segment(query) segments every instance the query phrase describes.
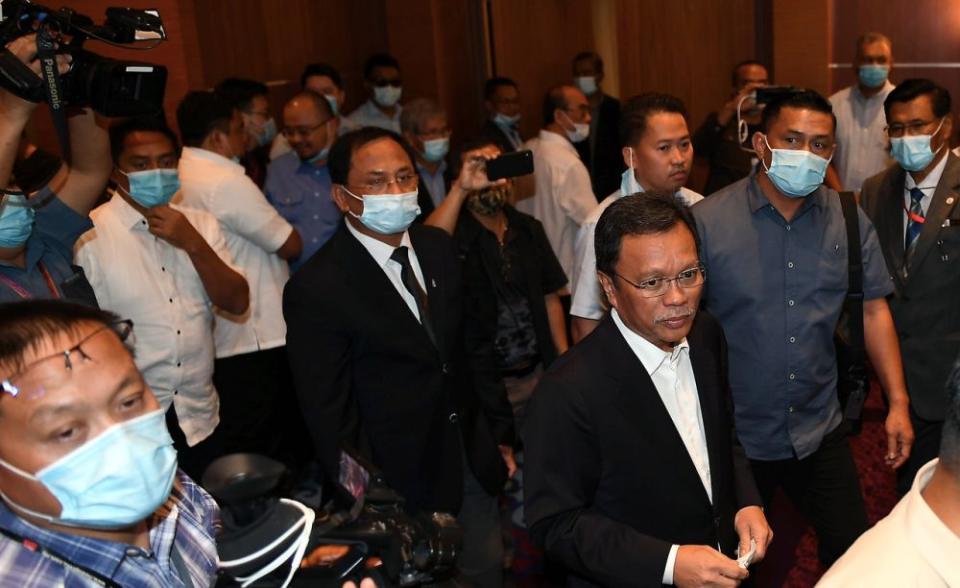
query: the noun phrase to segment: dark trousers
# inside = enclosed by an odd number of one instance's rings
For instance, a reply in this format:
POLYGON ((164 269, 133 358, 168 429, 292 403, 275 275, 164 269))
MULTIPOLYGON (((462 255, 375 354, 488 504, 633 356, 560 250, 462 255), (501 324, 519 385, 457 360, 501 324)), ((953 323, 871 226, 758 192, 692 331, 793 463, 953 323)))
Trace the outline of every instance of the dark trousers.
POLYGON ((858 476, 847 435, 847 426, 841 425, 825 437, 817 451, 805 458, 774 461, 763 461, 751 460, 752 470, 764 504, 768 506, 777 488, 781 488, 799 509, 814 528, 817 534, 819 560, 828 566, 838 559, 868 527, 868 522, 858 476))
POLYGON ((911 454, 907 461, 897 471, 897 490, 901 496, 905 495, 910 489, 917 473, 922 466, 939 455, 943 421, 929 421, 918 416, 911 407, 910 412, 911 422, 914 430, 915 440, 911 450, 911 454))
POLYGON ((255 453, 267 456, 282 462, 296 473, 312 455, 313 445, 309 438, 294 392, 285 346, 228 357, 216 359, 213 380, 220 398, 220 422, 218 429, 224 453, 255 453))
POLYGON ((180 427, 173 403, 166 412, 166 422, 168 430, 174 442, 174 446, 177 451, 178 466, 182 470, 196 482, 202 485, 202 475, 207 466, 213 461, 224 454, 217 428, 209 436, 193 446, 188 445, 184 433, 180 427))

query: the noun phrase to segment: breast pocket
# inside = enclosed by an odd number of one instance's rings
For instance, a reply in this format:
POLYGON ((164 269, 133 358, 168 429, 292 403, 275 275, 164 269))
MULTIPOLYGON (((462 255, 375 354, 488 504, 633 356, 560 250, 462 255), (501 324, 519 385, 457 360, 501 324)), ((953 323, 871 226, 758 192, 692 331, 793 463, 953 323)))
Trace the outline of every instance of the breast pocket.
POLYGON ((821 249, 817 263, 817 272, 818 276, 817 285, 820 290, 830 292, 846 291, 848 287, 848 247, 846 241, 826 241, 821 249))
POLYGON ((271 193, 271 199, 275 202, 278 207, 285 207, 296 206, 303 203, 305 196, 304 192, 297 190, 292 190, 275 193, 271 193))

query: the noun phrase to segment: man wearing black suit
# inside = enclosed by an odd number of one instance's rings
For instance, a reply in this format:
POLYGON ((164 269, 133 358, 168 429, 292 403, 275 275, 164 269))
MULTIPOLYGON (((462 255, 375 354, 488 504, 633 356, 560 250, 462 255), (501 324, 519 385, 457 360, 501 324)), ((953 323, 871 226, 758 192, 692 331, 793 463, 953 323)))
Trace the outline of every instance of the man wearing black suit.
POLYGON ((588 139, 574 144, 590 174, 594 194, 599 202, 620 188, 621 175, 624 170, 619 132, 621 106, 620 101, 604 93, 601 86, 604 75, 604 64, 600 56, 591 50, 575 55, 572 65, 575 86, 587 96, 591 110, 591 127, 588 139))
POLYGON ((518 86, 514 80, 504 77, 494 77, 486 81, 484 88, 484 106, 488 116, 477 136, 490 141, 497 145, 503 153, 511 153, 520 149, 523 143, 518 126, 520 118, 520 102, 518 86))
POLYGON ((738 547, 745 554, 755 540, 754 562, 762 558, 772 537, 747 460, 733 430, 726 370, 726 345, 720 325, 706 313, 696 313, 705 277, 699 258, 694 221, 673 195, 647 192, 619 199, 602 214, 595 232, 598 277, 613 310, 590 335, 551 365, 535 392, 524 434, 526 453, 526 517, 534 540, 569 570, 572 585, 697 586, 736 586, 749 574, 731 559, 738 547))
POLYGON ((949 139, 953 133, 949 92, 928 80, 906 80, 889 93, 884 104, 892 155, 898 163, 863 183, 861 204, 875 226, 895 291, 889 303, 899 340, 910 401, 910 414, 916 438, 910 458, 898 472, 898 489, 902 495, 908 491, 919 468, 938 455, 942 428, 948 403, 946 384, 954 360, 960 352, 960 270, 960 178, 960 158, 949 152, 949 139))
POLYGON ((340 137, 331 150, 329 161, 334 201, 344 214, 345 224, 292 278, 283 292, 288 351, 301 406, 326 473, 336 479, 341 446, 359 451, 383 471, 387 483, 405 497, 411 510, 457 512, 465 536, 460 570, 467 579, 483 586, 500 586, 501 558, 496 497, 514 466, 511 447, 514 433, 511 409, 498 376, 493 341, 476 332, 485 326, 470 320, 469 309, 461 309, 460 277, 452 241, 442 230, 411 224, 417 213, 417 179, 413 155, 396 133, 369 127, 340 137))

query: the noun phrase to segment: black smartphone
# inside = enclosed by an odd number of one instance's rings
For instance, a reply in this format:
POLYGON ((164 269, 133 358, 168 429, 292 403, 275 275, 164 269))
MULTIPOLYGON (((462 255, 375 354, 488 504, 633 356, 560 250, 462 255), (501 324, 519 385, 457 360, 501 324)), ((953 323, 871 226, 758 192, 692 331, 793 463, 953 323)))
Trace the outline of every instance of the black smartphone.
POLYGON ((489 180, 493 181, 504 178, 510 178, 532 174, 534 170, 533 156, 532 151, 528 150, 515 152, 504 154, 496 158, 486 162, 486 172, 489 180))

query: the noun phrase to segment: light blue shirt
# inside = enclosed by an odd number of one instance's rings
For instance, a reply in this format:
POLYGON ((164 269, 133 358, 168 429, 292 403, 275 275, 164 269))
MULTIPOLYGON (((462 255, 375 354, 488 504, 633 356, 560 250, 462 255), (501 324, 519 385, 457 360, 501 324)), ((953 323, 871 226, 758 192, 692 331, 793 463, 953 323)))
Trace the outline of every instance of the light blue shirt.
POLYGON ((365 103, 349 114, 346 118, 355 128, 370 127, 378 127, 400 134, 400 116, 402 109, 398 103, 396 106, 393 118, 388 117, 373 103, 372 99, 368 99, 365 103))
POLYGON ((445 177, 445 173, 447 169, 446 161, 442 161, 437 169, 436 174, 431 174, 429 170, 424 166, 417 162, 416 166, 420 177, 421 186, 424 186, 429 192, 432 201, 435 207, 439 206, 446 196, 447 191, 445 177))

